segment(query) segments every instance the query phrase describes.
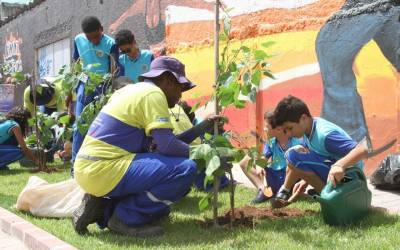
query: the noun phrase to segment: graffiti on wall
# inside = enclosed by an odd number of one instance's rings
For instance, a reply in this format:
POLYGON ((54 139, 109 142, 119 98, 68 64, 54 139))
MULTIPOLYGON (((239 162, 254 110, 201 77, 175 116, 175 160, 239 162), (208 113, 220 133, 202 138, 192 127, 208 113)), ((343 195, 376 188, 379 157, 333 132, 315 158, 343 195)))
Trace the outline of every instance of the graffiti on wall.
POLYGON ((6 37, 5 46, 3 57, 4 63, 8 66, 8 70, 12 73, 15 72, 22 71, 22 64, 20 46, 22 44, 22 40, 18 35, 17 33, 15 36, 12 32, 10 35, 6 37))
POLYGON ((39 64, 38 69, 40 78, 42 78, 49 75, 52 71, 53 64, 53 60, 52 55, 47 55, 47 53, 46 49, 41 49, 39 52, 39 64))

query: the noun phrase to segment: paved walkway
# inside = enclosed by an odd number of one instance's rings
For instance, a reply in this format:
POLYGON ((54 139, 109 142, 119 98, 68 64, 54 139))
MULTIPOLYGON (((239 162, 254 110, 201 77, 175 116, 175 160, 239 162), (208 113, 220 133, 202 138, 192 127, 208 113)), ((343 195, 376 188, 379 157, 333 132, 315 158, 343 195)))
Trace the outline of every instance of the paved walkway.
POLYGON ((8 234, 7 234, 1 230, 0 231, 0 248, 1 250, 5 249, 10 250, 26 250, 29 248, 26 248, 22 242, 12 236, 11 236, 8 234))
MULTIPOLYGON (((371 190, 372 194, 372 206, 377 207, 386 208, 389 212, 394 213, 400 213, 400 192, 395 192, 383 191, 375 189, 374 186, 373 186, 369 184, 369 189, 371 190)), ((238 165, 235 164, 233 168, 233 173, 234 179, 240 183, 241 184, 247 187, 254 188, 254 186, 244 174, 238 165)))
POLYGON ((0 208, 0 249, 8 249, 12 250, 17 249, 50 250, 77 250, 74 247, 62 241, 56 237, 18 216, 7 210, 1 207, 0 208))

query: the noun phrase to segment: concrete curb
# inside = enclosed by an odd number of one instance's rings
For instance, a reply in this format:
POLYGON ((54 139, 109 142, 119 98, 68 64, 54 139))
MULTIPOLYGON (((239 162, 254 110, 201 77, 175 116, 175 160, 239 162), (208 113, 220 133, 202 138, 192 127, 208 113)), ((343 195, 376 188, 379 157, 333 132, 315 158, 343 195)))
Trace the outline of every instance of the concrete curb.
POLYGON ((6 233, 16 238, 22 242, 28 248, 34 250, 76 250, 76 248, 61 240, 47 232, 7 210, 1 207, 0 208, 0 229, 6 233))

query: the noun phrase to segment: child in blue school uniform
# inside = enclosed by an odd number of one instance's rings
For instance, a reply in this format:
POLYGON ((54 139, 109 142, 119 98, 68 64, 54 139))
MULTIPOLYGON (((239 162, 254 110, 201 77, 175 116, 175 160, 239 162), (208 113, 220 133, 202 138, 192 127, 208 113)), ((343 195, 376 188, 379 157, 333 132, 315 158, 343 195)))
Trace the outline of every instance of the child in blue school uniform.
POLYGON ((285 181, 272 203, 273 208, 277 208, 289 205, 291 202, 296 200, 298 196, 302 194, 308 185, 312 186, 316 192, 320 192, 329 180, 334 186, 344 178, 345 170, 351 166, 356 166, 363 169, 363 163, 362 159, 366 158, 368 151, 365 145, 354 140, 341 128, 335 124, 322 118, 312 116, 306 104, 298 98, 293 96, 287 96, 280 101, 277 106, 274 113, 274 119, 277 125, 282 126, 289 135, 297 137, 303 137, 304 145, 299 145, 290 149, 286 152, 285 157, 288 163, 287 174, 285 181))
MULTIPOLYGON (((84 18, 81 24, 83 33, 77 35, 74 40, 74 61, 81 60, 84 68, 88 68, 91 72, 102 74, 111 73, 115 71, 118 72, 118 63, 119 51, 113 38, 103 33, 103 27, 97 17, 89 16, 84 18), (90 65, 98 65, 95 67, 87 67, 90 65)), ((101 94, 104 88, 100 86, 92 93, 88 95, 85 95, 85 82, 88 79, 82 79, 77 87, 76 92, 75 117, 79 118, 85 106, 94 101, 95 97, 101 94)), ((72 155, 72 161, 74 161, 83 141, 85 135, 81 135, 75 123, 73 134, 72 155)))
POLYGON ((20 159, 25 155, 35 162, 35 164, 38 164, 38 160, 33 153, 27 146, 24 140, 25 132, 28 126, 27 122, 30 116, 30 112, 26 109, 22 107, 14 107, 5 116, 0 119, 0 170, 7 170, 8 166, 7 165, 16 161, 20 159))
POLYGON ((264 116, 266 124, 265 130, 269 139, 265 144, 263 152, 263 158, 269 160, 269 164, 266 166, 254 166, 248 171, 247 165, 251 158, 247 154, 239 164, 244 173, 258 190, 255 198, 250 202, 253 204, 261 203, 266 201, 276 194, 283 184, 286 176, 286 161, 284 155, 286 150, 296 145, 300 144, 301 140, 289 136, 281 126, 276 126, 273 119, 273 112, 266 112, 264 116))
POLYGON ((115 34, 115 41, 120 51, 119 62, 123 69, 123 75, 130 78, 136 84, 139 80, 139 76, 149 71, 151 62, 154 60, 154 56, 151 51, 142 49, 140 49, 135 39, 134 34, 130 30, 122 29, 115 34))

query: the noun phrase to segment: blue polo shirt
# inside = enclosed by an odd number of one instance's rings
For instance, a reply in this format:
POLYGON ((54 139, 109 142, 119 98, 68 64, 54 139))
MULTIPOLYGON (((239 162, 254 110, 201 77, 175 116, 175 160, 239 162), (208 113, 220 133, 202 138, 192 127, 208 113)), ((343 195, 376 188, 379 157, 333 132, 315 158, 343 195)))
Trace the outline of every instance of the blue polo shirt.
POLYGON ((138 77, 142 74, 148 72, 150 68, 150 65, 154 57, 151 51, 147 50, 140 50, 138 55, 135 59, 131 59, 127 54, 124 54, 120 55, 119 60, 120 65, 122 65, 124 69, 124 76, 126 76, 130 78, 134 83, 138 83, 138 77))
MULTIPOLYGON (((313 151, 321 155, 331 159, 334 162, 342 158, 347 155, 350 151, 356 147, 358 143, 351 138, 344 130, 335 124, 328 121, 322 118, 314 118, 313 123, 312 130, 309 136, 304 136, 304 141, 308 148, 313 151)), ((363 161, 360 161, 354 165, 363 168, 363 161)))
POLYGON ((109 73, 110 69, 110 62, 109 55, 113 56, 115 63, 118 63, 119 51, 117 47, 113 38, 107 35, 103 35, 99 44, 95 45, 89 41, 83 33, 76 36, 74 42, 74 59, 75 61, 80 58, 82 60, 84 69, 91 64, 99 64, 99 67, 94 67, 90 69, 91 72, 103 74, 109 73))
POLYGON ((272 158, 272 162, 270 166, 273 170, 281 170, 286 168, 287 164, 285 157, 285 151, 293 146, 301 144, 301 140, 293 137, 289 139, 289 141, 286 147, 287 148, 282 148, 277 141, 278 140, 274 137, 274 138, 270 139, 268 144, 267 142, 264 147, 263 154, 267 159, 272 158))
POLYGON ((17 124, 14 120, 6 120, 0 123, 0 144, 4 143, 6 141, 13 136, 13 134, 10 130, 17 126, 18 126, 18 122, 17 124))

